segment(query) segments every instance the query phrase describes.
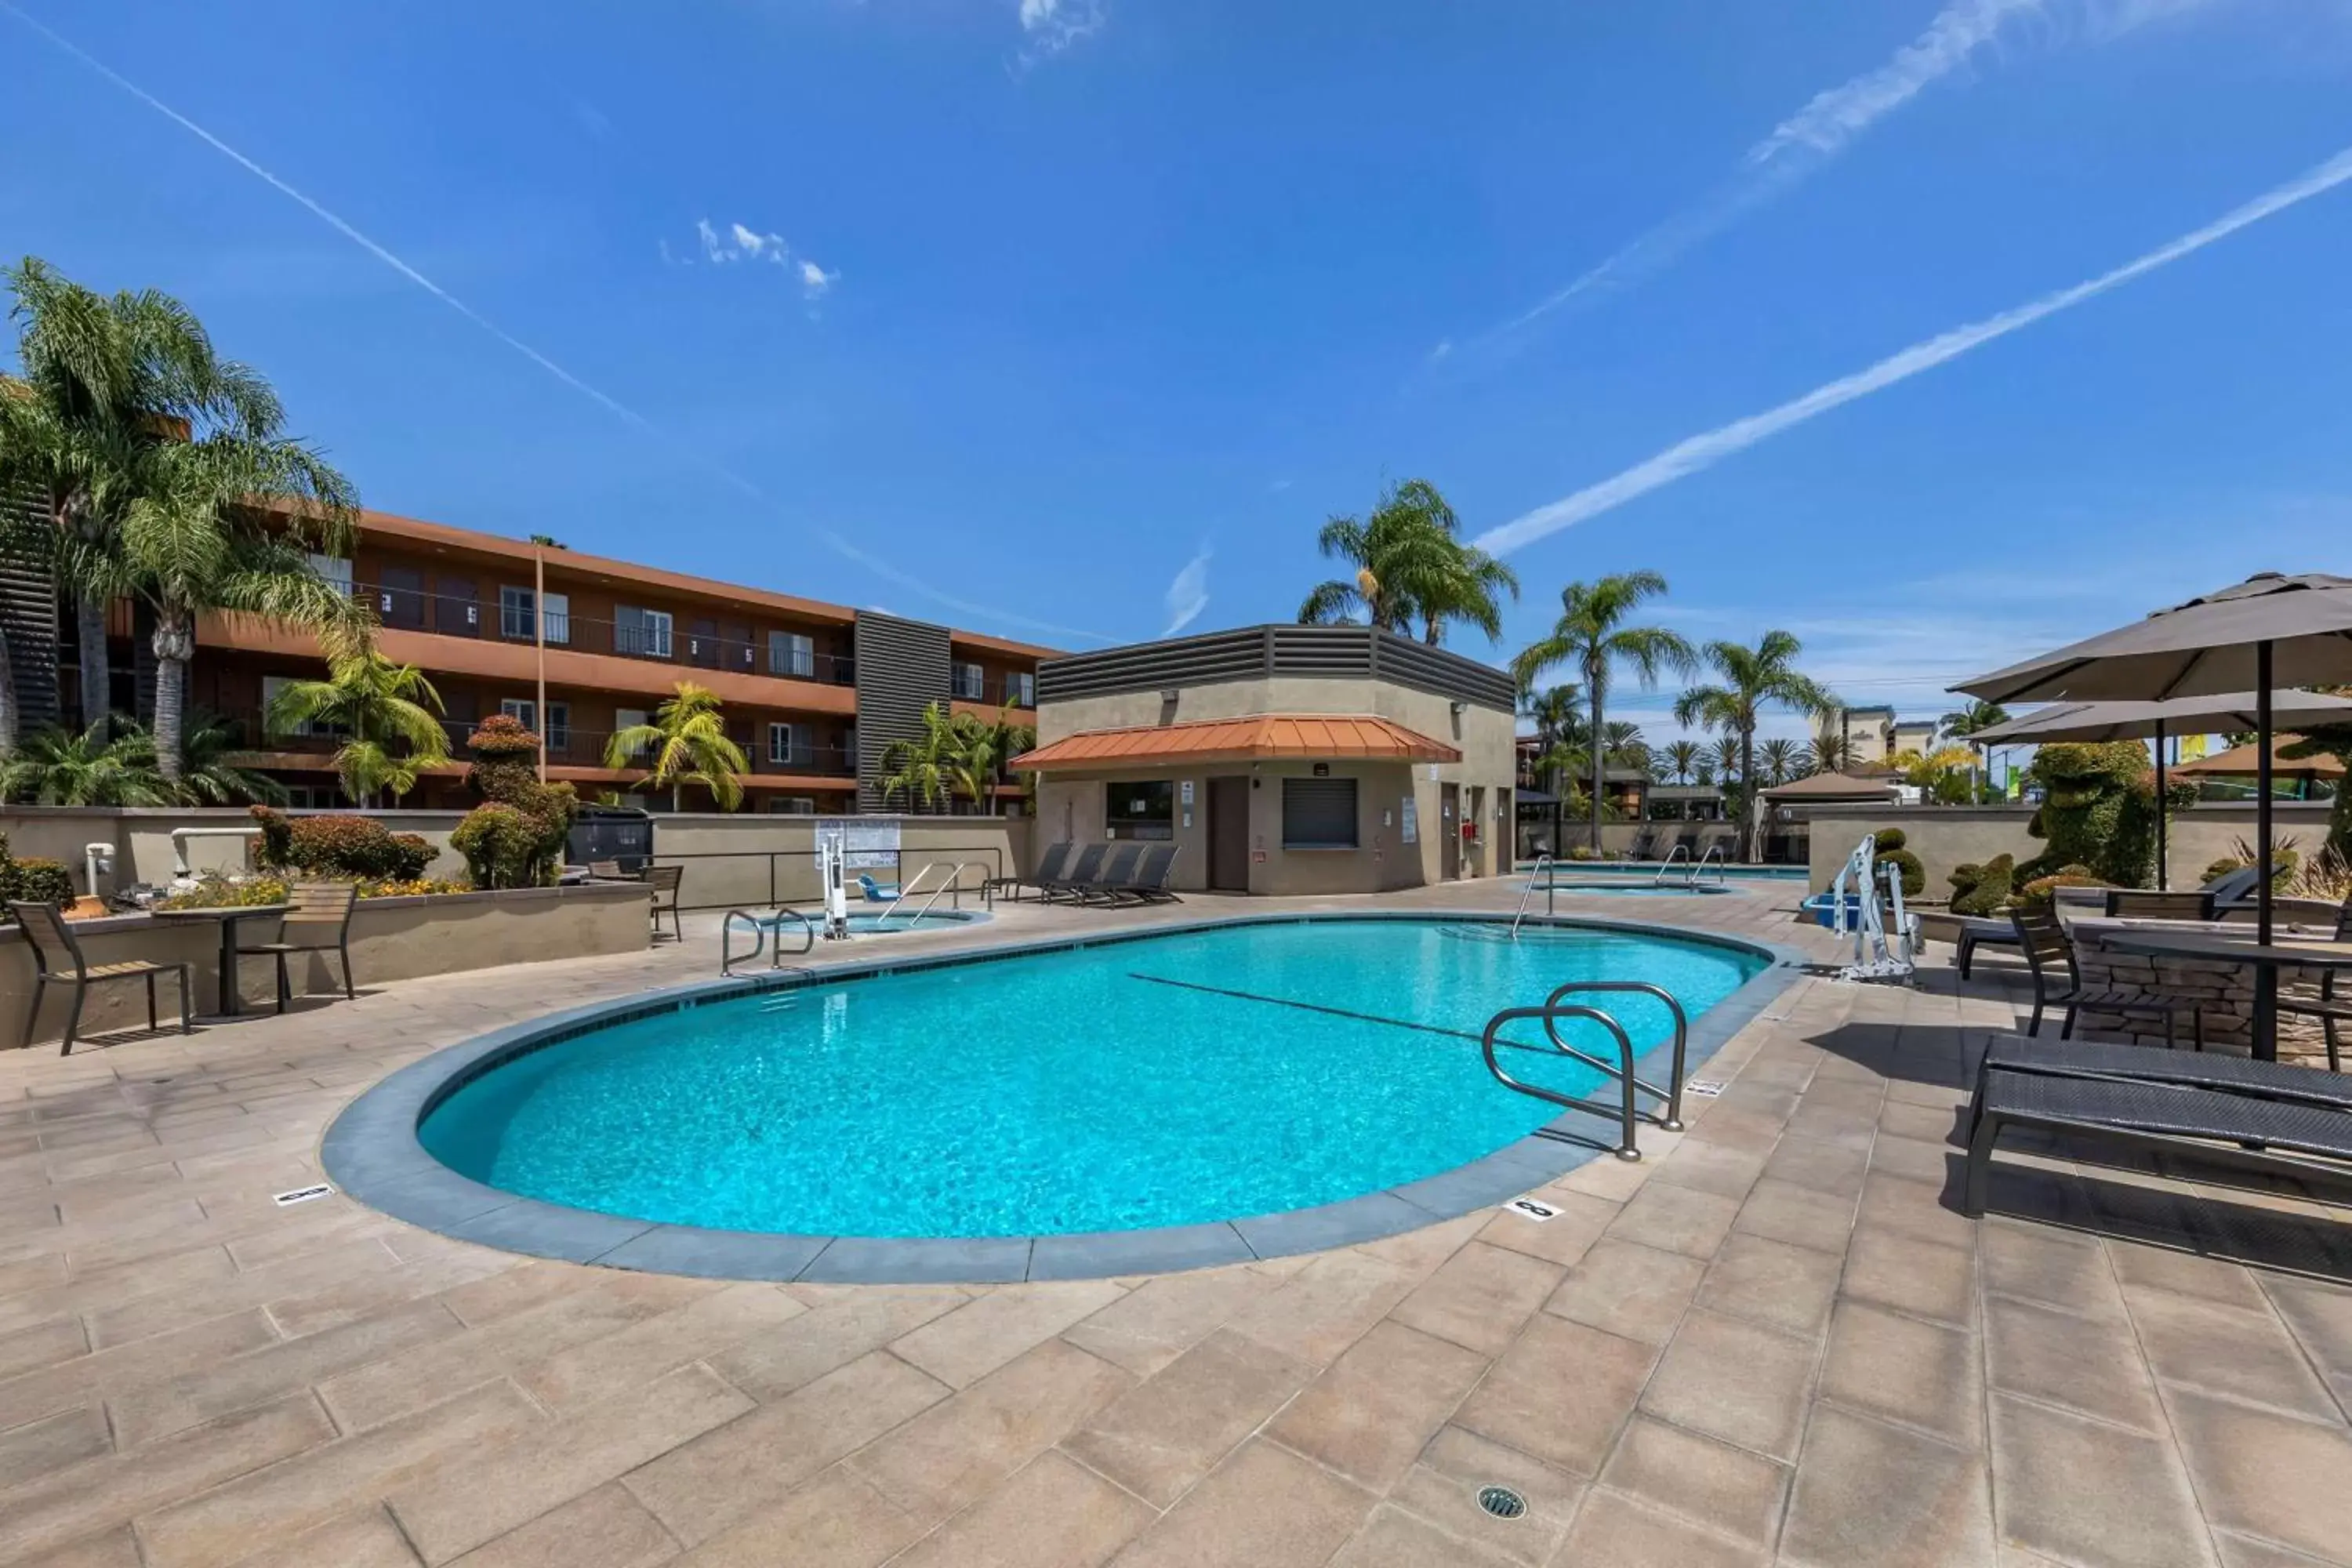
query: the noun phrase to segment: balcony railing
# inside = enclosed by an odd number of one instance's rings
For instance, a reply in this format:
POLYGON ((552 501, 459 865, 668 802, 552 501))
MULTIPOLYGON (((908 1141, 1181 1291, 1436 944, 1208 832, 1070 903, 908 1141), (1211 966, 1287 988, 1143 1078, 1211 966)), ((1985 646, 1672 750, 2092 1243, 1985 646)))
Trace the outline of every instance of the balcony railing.
MULTIPOLYGON (((545 619, 548 647, 845 686, 855 683, 855 659, 761 635, 749 641, 667 617, 642 616, 605 621, 568 612, 550 612, 545 619)), ((529 605, 440 594, 379 584, 359 584, 352 589, 387 628, 524 644, 533 642, 532 616, 529 605)))
POLYGON ((977 680, 960 675, 951 679, 950 695, 955 700, 982 704, 992 708, 1002 708, 1009 704, 1017 710, 1034 708, 1034 679, 1000 676, 986 676, 977 680))
MULTIPOLYGON (((754 776, 765 774, 855 778, 857 769, 856 752, 838 745, 798 742, 787 748, 772 748, 761 739, 752 743, 738 742, 754 776)), ((328 755, 341 742, 339 734, 313 727, 299 731, 272 731, 257 712, 233 716, 229 721, 239 735, 239 744, 250 750, 328 755)), ((612 732, 549 725, 539 730, 551 765, 604 768, 612 732)), ((467 742, 478 721, 450 719, 442 721, 451 759, 463 763, 467 758, 467 742)))

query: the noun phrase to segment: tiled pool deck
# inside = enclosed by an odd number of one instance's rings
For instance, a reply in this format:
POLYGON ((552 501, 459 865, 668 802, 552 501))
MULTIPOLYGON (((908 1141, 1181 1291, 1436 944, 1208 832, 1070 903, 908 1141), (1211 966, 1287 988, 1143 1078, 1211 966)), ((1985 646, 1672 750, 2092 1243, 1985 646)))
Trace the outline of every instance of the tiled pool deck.
MULTIPOLYGON (((2110 1564, 2352 1563, 2352 1232, 2297 1194, 2187 1193, 2155 1174, 2007 1154, 1993 1217, 1972 1223, 1950 1207, 1953 1110, 1981 1034, 2013 1019, 1998 959, 1963 991, 1940 963, 1911 992, 1800 980, 1709 1065, 1730 1086, 1638 1166, 1601 1160, 1545 1189, 1553 1221, 1485 1211, 1361 1246, 1181 1274, 991 1287, 731 1284, 536 1260, 425 1233, 335 1196, 279 1210, 269 1194, 317 1179, 320 1132, 362 1088, 435 1048, 542 1012, 710 974, 716 937, 691 920, 685 947, 378 987, 353 1002, 75 1055, 0 1052, 0 1563, 176 1568, 234 1564, 2110 1564), (1525 1495, 1523 1519, 1489 1520, 1473 1499, 1489 1482, 1525 1495)), ((1786 888, 1702 900, 1612 897, 1593 913, 1830 947, 1789 921, 1786 888)), ((1171 913, 1017 910, 983 931, 887 941, 953 947, 1216 911, 1202 899, 1171 913)), ((1508 905, 1493 884, 1379 900, 1379 907, 1508 905)))

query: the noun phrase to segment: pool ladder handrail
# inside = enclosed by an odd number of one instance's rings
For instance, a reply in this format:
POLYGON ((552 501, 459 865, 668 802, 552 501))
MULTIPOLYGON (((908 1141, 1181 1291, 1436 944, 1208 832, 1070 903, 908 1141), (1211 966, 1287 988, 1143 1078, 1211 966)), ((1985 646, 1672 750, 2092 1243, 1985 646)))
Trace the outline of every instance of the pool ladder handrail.
MULTIPOLYGON (((919 923, 925 914, 929 913, 940 896, 951 890, 961 891, 958 886, 962 869, 976 863, 958 861, 949 868, 947 879, 930 892, 930 896, 911 919, 910 923, 919 923)), ((907 882, 877 919, 877 927, 887 921, 900 904, 916 891, 923 877, 937 867, 937 862, 931 862, 920 868, 913 879, 907 882)))
POLYGON ((1721 862, 1717 865, 1718 885, 1727 885, 1728 856, 1723 846, 1719 843, 1709 846, 1702 856, 1694 863, 1687 878, 1687 885, 1696 888, 1707 865, 1717 862, 1717 857, 1721 857, 1721 862))
POLYGON ((1689 846, 1685 843, 1678 842, 1672 846, 1666 858, 1661 862, 1654 878, 1654 885, 1663 885, 1670 869, 1676 864, 1678 858, 1685 862, 1691 858, 1689 846))
POLYGON ((1560 1107, 1618 1120, 1622 1142, 1615 1152, 1622 1161, 1639 1161, 1636 1123, 1647 1119, 1666 1131, 1683 1131, 1680 1106, 1686 1061, 1687 1016, 1678 1001, 1663 988, 1647 983, 1625 981, 1570 981, 1556 988, 1541 1006, 1506 1009, 1489 1019, 1482 1037, 1482 1053, 1490 1074, 1507 1088, 1560 1107), (1614 1079, 1620 1086, 1619 1102, 1613 1109, 1515 1079, 1501 1066, 1495 1053, 1498 1031, 1509 1023, 1532 1019, 1541 1020, 1554 1049, 1614 1079), (1594 993, 1641 994, 1656 997, 1667 1005, 1675 1022, 1669 1085, 1662 1089, 1636 1075, 1634 1048, 1622 1025, 1611 1014, 1597 1006, 1561 1000, 1570 994, 1594 993), (1599 1023, 1616 1038, 1620 1061, 1612 1062, 1568 1045, 1558 1034, 1557 1022, 1563 1017, 1585 1017, 1599 1023), (1664 1100, 1664 1115, 1645 1119, 1639 1109, 1639 1093, 1664 1100))
POLYGON ((1547 851, 1538 854, 1530 870, 1530 879, 1509 929, 1511 940, 1516 941, 1528 904, 1537 889, 1536 876, 1542 875, 1547 901, 1547 919, 1555 914, 1554 889, 1551 874, 1555 868, 1554 857, 1547 851))
POLYGON ((735 963, 749 963, 757 958, 764 948, 772 952, 771 969, 782 967, 782 925, 786 916, 799 922, 803 933, 803 945, 793 956, 804 955, 814 949, 817 930, 808 916, 794 909, 779 905, 765 918, 746 910, 730 909, 722 918, 722 977, 731 977, 735 963), (738 957, 731 951, 730 935, 739 919, 751 928, 755 941, 750 952, 738 957), (772 931, 775 938, 772 946, 767 940, 772 931))

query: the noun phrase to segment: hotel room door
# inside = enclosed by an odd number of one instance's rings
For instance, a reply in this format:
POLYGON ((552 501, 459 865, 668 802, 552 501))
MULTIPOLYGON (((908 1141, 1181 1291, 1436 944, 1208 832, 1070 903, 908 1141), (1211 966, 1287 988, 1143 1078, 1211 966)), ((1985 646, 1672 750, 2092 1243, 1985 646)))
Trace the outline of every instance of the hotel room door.
POLYGON ((1248 837, 1251 781, 1245 776, 1212 776, 1208 781, 1208 860, 1207 885, 1212 891, 1247 892, 1250 868, 1248 837))
POLYGON ((1461 877, 1462 844, 1458 784, 1448 783, 1441 785, 1441 879, 1449 882, 1461 877))

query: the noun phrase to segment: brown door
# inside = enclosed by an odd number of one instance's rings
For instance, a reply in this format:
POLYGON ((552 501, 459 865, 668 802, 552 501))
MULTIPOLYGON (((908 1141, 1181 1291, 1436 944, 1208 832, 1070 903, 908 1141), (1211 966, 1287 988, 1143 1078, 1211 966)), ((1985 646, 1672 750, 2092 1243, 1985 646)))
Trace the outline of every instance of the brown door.
POLYGON ((1208 784, 1209 889, 1215 891, 1247 892, 1250 866, 1248 838, 1250 780, 1243 776, 1210 777, 1208 784))
POLYGON ((479 635, 480 609, 474 583, 468 578, 443 575, 436 580, 435 629, 445 635, 476 637, 479 635))
POLYGON ((1441 878, 1448 881, 1458 879, 1461 874, 1462 843, 1459 796, 1459 786, 1453 784, 1441 784, 1441 878))

